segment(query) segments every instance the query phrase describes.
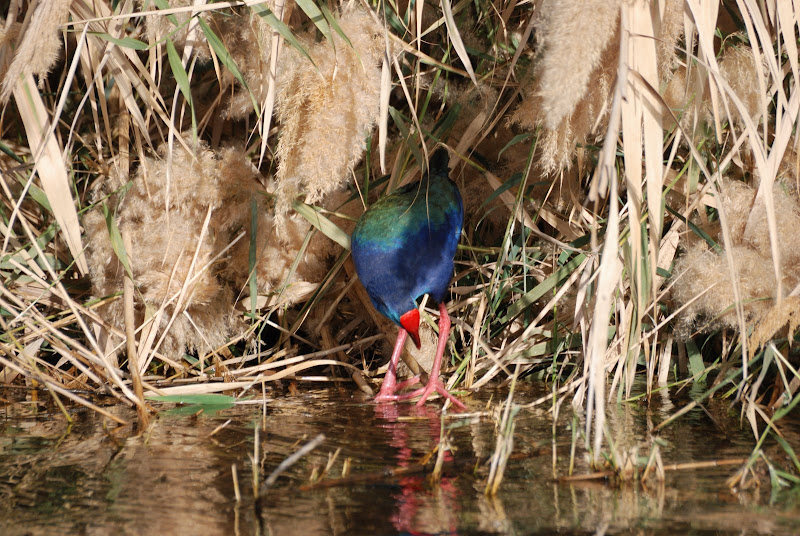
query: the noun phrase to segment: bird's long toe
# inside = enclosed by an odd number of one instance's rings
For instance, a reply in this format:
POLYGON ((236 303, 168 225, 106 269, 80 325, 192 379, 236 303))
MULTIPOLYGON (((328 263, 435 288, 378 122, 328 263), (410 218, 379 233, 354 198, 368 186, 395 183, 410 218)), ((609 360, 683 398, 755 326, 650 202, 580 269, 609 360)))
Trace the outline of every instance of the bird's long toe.
MULTIPOLYGON (((402 384, 397 384, 394 389, 383 392, 383 389, 374 399, 375 403, 395 402, 412 399, 418 397, 420 397, 416 404, 417 407, 422 407, 430 395, 436 392, 445 398, 451 401, 452 405, 460 410, 465 410, 466 406, 446 389, 445 385, 440 381, 435 381, 431 380, 426 386, 407 393, 397 394, 400 389, 402 384)), ((415 376, 416 382, 409 384, 412 385, 420 380, 415 376)), ((407 381, 402 383, 407 383, 411 380, 407 381)))
POLYGON ((408 387, 421 383, 421 375, 417 375, 413 377, 403 381, 399 383, 395 386, 395 391, 400 391, 408 387))
POLYGON ((419 394, 423 390, 420 389, 411 393, 401 394, 397 394, 402 390, 415 384, 420 383, 420 376, 418 375, 398 383, 390 382, 385 381, 381 388, 381 389, 374 399, 375 402, 390 402, 408 399, 419 394))
POLYGON ((415 397, 418 393, 421 397, 419 401, 417 401, 416 406, 421 407, 427 399, 434 391, 438 393, 442 396, 451 401, 454 407, 458 408, 460 410, 465 410, 466 406, 448 391, 445 386, 440 380, 431 378, 427 386, 420 390, 415 391, 413 394, 415 397))

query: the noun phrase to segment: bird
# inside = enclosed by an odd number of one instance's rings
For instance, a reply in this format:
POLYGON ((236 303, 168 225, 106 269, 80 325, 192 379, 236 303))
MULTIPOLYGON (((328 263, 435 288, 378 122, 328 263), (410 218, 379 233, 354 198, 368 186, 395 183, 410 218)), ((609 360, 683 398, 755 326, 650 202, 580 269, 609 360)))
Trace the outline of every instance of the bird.
POLYGON ((420 180, 398 189, 372 204, 360 217, 351 235, 351 253, 357 273, 376 310, 400 327, 388 369, 375 401, 381 403, 420 397, 417 406, 421 406, 435 390, 459 409, 465 409, 464 405, 448 391, 438 376, 449 335, 451 323, 444 301, 454 271, 454 259, 463 224, 463 203, 458 187, 449 177, 449 153, 445 147, 439 147, 430 158, 427 171, 420 180), (438 344, 428 383, 410 393, 398 393, 403 389, 421 382, 418 376, 397 384, 397 364, 409 334, 418 350, 420 346, 419 329, 420 317, 417 300, 426 294, 438 304, 440 316, 438 344))

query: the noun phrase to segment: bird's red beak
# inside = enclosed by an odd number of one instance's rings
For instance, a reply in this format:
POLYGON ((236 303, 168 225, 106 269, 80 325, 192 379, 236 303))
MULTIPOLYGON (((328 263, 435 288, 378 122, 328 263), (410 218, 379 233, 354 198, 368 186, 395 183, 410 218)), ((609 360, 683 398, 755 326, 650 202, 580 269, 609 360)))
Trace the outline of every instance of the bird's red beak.
POLYGON ((418 350, 421 346, 419 332, 420 315, 418 309, 412 309, 401 316, 400 321, 403 328, 409 333, 418 350))

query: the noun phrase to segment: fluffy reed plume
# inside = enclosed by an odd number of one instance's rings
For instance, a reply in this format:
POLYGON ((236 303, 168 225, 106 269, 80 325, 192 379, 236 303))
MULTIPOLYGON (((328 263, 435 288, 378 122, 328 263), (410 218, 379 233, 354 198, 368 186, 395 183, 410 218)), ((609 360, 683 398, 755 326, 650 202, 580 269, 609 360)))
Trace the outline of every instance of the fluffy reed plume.
POLYGON ((236 119, 245 117, 253 112, 253 99, 262 104, 266 98, 268 87, 271 47, 272 29, 264 19, 252 10, 247 10, 246 14, 235 16, 216 16, 212 18, 211 27, 221 39, 249 86, 244 88, 237 84, 232 74, 226 69, 221 72, 222 76, 221 84, 223 91, 230 86, 233 90, 225 112, 229 117, 236 119))
MULTIPOLYGON (((194 33, 195 41, 191 42, 186 41, 194 25, 189 22, 192 14, 191 8, 194 4, 193 0, 168 0, 169 8, 186 8, 185 11, 180 11, 169 16, 155 15, 147 16, 145 30, 149 43, 163 42, 167 38, 171 39, 176 46, 181 47, 192 45, 200 58, 208 59, 210 57, 207 43, 204 33, 198 28, 194 33)), ((140 0, 141 10, 146 11, 157 10, 158 6, 151 0, 140 0)), ((210 12, 206 11, 197 15, 208 23, 213 16, 210 12)), ((218 19, 226 19, 231 18, 229 14, 216 14, 218 19)))
POLYGON ((658 71, 663 79, 667 79, 669 75, 677 66, 678 58, 682 55, 678 49, 678 45, 684 34, 684 24, 683 17, 685 0, 665 0, 660 19, 660 23, 656 29, 656 34, 660 36, 656 42, 656 49, 658 65, 658 71))
MULTIPOLYGON (((746 113, 750 119, 756 120, 761 113, 761 104, 765 96, 761 94, 757 80, 758 72, 752 50, 749 46, 742 44, 725 48, 719 62, 720 74, 730 87, 731 91, 742 101, 746 113)), ((663 94, 664 101, 678 118, 682 128, 687 132, 691 131, 696 110, 700 111, 698 121, 713 123, 713 112, 711 106, 709 89, 706 87, 702 95, 697 95, 697 80, 687 80, 687 70, 685 66, 679 66, 670 76, 663 94), (700 103, 694 103, 699 99, 700 103)), ((740 127, 744 125, 740 111, 729 98, 725 97, 731 114, 731 121, 740 127)), ((768 72, 766 65, 763 72, 768 72)))
MULTIPOLYGON (((728 219, 734 260, 746 317, 749 322, 764 317, 774 304, 776 286, 765 207, 761 201, 755 202, 755 190, 740 182, 732 181, 724 186, 720 201, 728 219)), ((674 272, 676 278, 671 294, 677 306, 688 304, 682 315, 680 329, 685 335, 693 326, 705 330, 723 326, 736 329, 738 327, 735 313, 733 288, 725 253, 712 251, 706 243, 697 240, 676 263, 674 272)), ((800 249, 793 238, 800 227, 800 204, 795 196, 785 191, 782 183, 775 183, 774 196, 783 283, 788 292, 800 282, 800 249)), ((721 233, 718 229, 715 239, 722 244, 721 233)))
MULTIPOLYGON (((117 225, 121 233, 130 237, 133 249, 127 253, 136 287, 136 325, 143 323, 147 309, 154 310, 168 303, 158 334, 163 331, 172 315, 176 317, 159 351, 175 359, 186 349, 206 352, 224 343, 236 322, 232 314, 230 291, 217 279, 218 265, 210 265, 236 226, 241 226, 241 215, 231 206, 219 212, 228 191, 235 197, 242 194, 232 185, 221 186, 219 162, 212 151, 200 145, 192 154, 179 147, 173 152, 171 169, 164 159, 147 158, 143 160, 128 192, 122 196, 112 195, 110 207, 118 206, 117 225), (209 210, 213 213, 210 224, 199 243, 204 219, 209 210), (179 303, 172 297, 178 294, 187 283, 186 295, 179 303), (184 311, 193 319, 200 332, 193 328, 184 311), (186 282, 199 274, 193 282, 186 282)), ((106 222, 98 210, 87 214, 84 221, 89 239, 91 273, 95 294, 100 296, 110 295, 121 290, 124 271, 113 251, 106 222)), ((124 319, 121 300, 108 304, 104 317, 115 327, 122 328, 124 319)), ((102 193, 117 192, 124 184, 124 177, 112 177, 102 187, 102 193)))
POLYGON ((41 76, 48 72, 56 60, 61 48, 58 30, 60 25, 66 21, 69 13, 69 0, 42 0, 37 6, 32 16, 11 31, 6 33, 5 39, 0 39, 0 47, 5 48, 0 55, 8 57, 11 53, 11 45, 15 50, 14 56, 5 73, 3 68, 7 61, 0 62, 0 77, 3 81, 0 90, 0 102, 5 102, 19 79, 28 73, 33 73, 41 76))
POLYGON ((546 0, 541 5, 543 16, 540 27, 541 45, 545 51, 539 67, 539 81, 537 91, 541 99, 541 111, 545 126, 553 131, 570 115, 586 93, 594 70, 599 66, 602 53, 613 39, 618 23, 621 0, 593 0, 577 3, 546 0))
POLYGON ((309 35, 302 42, 317 67, 289 46, 284 49, 280 62, 276 108, 282 129, 277 151, 278 160, 277 212, 280 217, 287 213, 294 198, 301 192, 306 193, 308 202, 318 202, 325 194, 345 185, 354 166, 363 155, 365 138, 376 122, 379 110, 380 66, 385 48, 382 28, 366 10, 357 7, 343 11, 338 23, 353 45, 346 44, 334 31, 332 42, 324 41, 315 44, 309 35))
POLYGON ((605 115, 616 71, 618 39, 615 35, 618 25, 620 0, 609 2, 592 0, 592 2, 578 3, 546 1, 542 6, 542 18, 540 24, 542 59, 534 74, 535 82, 532 90, 511 117, 511 122, 527 129, 544 128, 539 141, 540 154, 538 165, 546 174, 571 166, 576 144, 583 142, 600 118, 605 115), (578 35, 588 37, 576 39, 578 35))
MULTIPOLYGON (((726 47, 719 65, 720 73, 729 85, 732 91, 742 102, 749 118, 755 120, 761 112, 761 105, 766 96, 760 93, 758 79, 758 72, 752 49, 746 45, 726 47)), ((731 120, 735 123, 743 125, 740 111, 731 103, 730 107, 732 115, 731 120)), ((763 72, 768 72, 768 68, 764 65, 763 72)))
MULTIPOLYGON (((204 353, 222 345, 243 324, 234 310, 235 298, 246 288, 249 275, 250 228, 253 198, 258 201, 258 233, 255 239, 258 256, 256 268, 260 292, 271 293, 284 282, 320 281, 325 272, 325 264, 332 249, 331 242, 321 236, 312 240, 291 279, 285 281, 310 227, 304 220, 289 219, 287 240, 277 243, 271 220, 265 209, 264 195, 255 170, 239 150, 229 149, 215 152, 200 144, 191 152, 175 147, 170 167, 165 159, 145 158, 126 194, 120 194, 125 178, 109 178, 97 194, 113 194, 108 205, 118 207, 116 222, 121 233, 130 237, 132 248, 128 253, 136 289, 136 324, 141 325, 147 311, 153 312, 164 304, 166 313, 158 330, 163 333, 171 316, 175 317, 160 348, 162 354, 172 357, 181 355, 185 349, 204 353), (225 250, 243 231, 244 235, 231 249, 225 250), (203 232, 204 219, 210 211, 209 227, 203 232), (184 296, 176 299, 185 287, 184 296)), ((109 296, 121 290, 124 270, 114 253, 105 218, 96 210, 87 214, 84 221, 90 242, 90 265, 95 296, 109 296)), ((104 317, 120 330, 123 325, 122 302, 118 299, 107 305, 104 317)), ((290 303, 301 296, 290 292, 280 296, 284 303, 290 303)))
POLYGON ((757 325, 756 325, 750 338, 751 355, 774 337, 785 325, 790 339, 797 331, 799 325, 800 327, 800 297, 796 296, 790 296, 780 302, 775 304, 768 312, 763 315, 757 325))
MULTIPOLYGON (((593 84, 591 89, 577 104, 570 114, 563 119, 557 128, 551 129, 545 127, 540 136, 538 165, 546 174, 570 167, 575 153, 576 145, 585 141, 591 132, 602 130, 602 123, 607 110, 616 73, 617 53, 615 46, 611 45, 602 55, 600 64, 592 73, 593 84)), ((546 122, 541 107, 541 97, 534 95, 526 98, 511 117, 511 122, 528 129, 534 129, 546 122)))
MULTIPOLYGON (((666 105, 670 109, 677 119, 680 125, 685 132, 691 132, 694 120, 694 101, 698 97, 695 93, 695 85, 690 83, 687 79, 687 68, 684 66, 679 66, 670 76, 663 91, 662 96, 666 105)), ((674 124, 666 114, 665 118, 669 124, 674 124)), ((703 95, 698 96, 703 99, 703 95)))
MULTIPOLYGON (((265 196, 259 196, 256 244, 256 258, 255 265, 259 294, 268 297, 268 303, 280 302, 290 304, 307 297, 311 288, 322 281, 329 267, 329 258, 341 249, 319 231, 314 233, 305 249, 303 244, 312 228, 308 221, 296 214, 281 220, 280 239, 276 233, 277 225, 272 206, 265 196), (297 262, 296 268, 292 271, 292 267, 297 262)), ((232 247, 229 259, 224 264, 220 275, 230 282, 237 294, 245 290, 249 277, 249 253, 250 243, 249 234, 232 247)), ((332 193, 326 199, 324 204, 332 209, 338 208, 350 194, 346 190, 332 193)), ((347 228, 339 218, 331 218, 341 227, 347 228)), ((267 193, 274 192, 274 182, 267 186, 267 193)), ((356 203, 350 203, 349 207, 357 208, 356 203)), ((250 210, 249 199, 245 209, 250 210)), ((246 224, 250 223, 249 211, 246 224)))
MULTIPOLYGON (((678 277, 673 288, 672 294, 677 306, 689 304, 683 313, 678 332, 686 336, 690 335, 692 328, 696 327, 702 331, 709 331, 722 326, 735 329, 738 327, 734 305, 733 287, 725 255, 711 250, 699 242, 688 249, 682 257, 676 262, 675 271, 678 277)), ((752 321, 763 315, 769 308, 774 297, 775 279, 773 270, 768 263, 769 259, 762 256, 757 252, 745 246, 733 246, 732 252, 739 281, 746 319, 752 321)))

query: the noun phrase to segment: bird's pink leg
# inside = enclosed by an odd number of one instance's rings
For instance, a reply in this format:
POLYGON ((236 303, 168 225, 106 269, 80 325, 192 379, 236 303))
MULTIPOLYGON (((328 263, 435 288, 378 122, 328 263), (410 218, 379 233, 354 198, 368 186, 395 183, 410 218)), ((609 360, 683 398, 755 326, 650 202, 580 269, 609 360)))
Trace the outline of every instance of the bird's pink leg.
POLYGON ((405 396, 394 394, 399 390, 419 382, 419 376, 415 377, 397 384, 396 379, 396 371, 400 356, 403 350, 408 333, 405 329, 401 327, 398 332, 398 334, 387 372, 386 373, 379 393, 375 398, 375 402, 393 401, 405 398, 405 396))
POLYGON ((421 394, 421 397, 415 406, 422 406, 425 402, 429 395, 436 391, 443 396, 451 401, 454 406, 462 410, 467 408, 460 401, 448 392, 444 384, 439 379, 439 375, 444 354, 449 336, 451 324, 448 312, 444 304, 440 302, 439 307, 440 314, 439 329, 439 335, 436 355, 434 361, 430 374, 428 384, 422 389, 414 392, 413 395, 421 394))

